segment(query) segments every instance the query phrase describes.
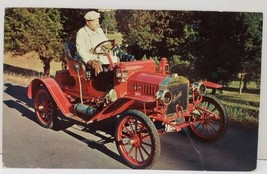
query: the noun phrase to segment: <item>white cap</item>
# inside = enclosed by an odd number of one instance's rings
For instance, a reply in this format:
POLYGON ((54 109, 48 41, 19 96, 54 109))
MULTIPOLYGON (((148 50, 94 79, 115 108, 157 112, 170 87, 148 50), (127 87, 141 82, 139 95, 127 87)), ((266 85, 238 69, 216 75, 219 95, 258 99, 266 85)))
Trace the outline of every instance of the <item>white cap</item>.
POLYGON ((86 14, 84 17, 86 20, 94 20, 100 18, 100 13, 98 13, 94 11, 91 11, 87 13, 86 14))

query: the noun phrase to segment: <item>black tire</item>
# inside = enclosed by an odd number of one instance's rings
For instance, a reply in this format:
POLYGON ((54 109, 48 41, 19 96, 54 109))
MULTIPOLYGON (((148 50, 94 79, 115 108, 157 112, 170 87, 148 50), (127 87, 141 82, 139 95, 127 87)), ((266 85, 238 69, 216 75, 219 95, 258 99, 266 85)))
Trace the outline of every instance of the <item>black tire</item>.
POLYGON ((46 128, 53 128, 57 125, 55 123, 57 119, 57 106, 54 100, 48 91, 45 87, 42 86, 36 91, 35 96, 34 103, 34 107, 38 123, 43 127, 46 128))
POLYGON ((154 166, 160 155, 160 141, 158 133, 156 128, 150 118, 143 113, 139 111, 135 110, 128 110, 121 114, 116 127, 116 131, 115 135, 117 148, 120 154, 129 167, 136 169, 146 169, 151 168, 154 166))
POLYGON ((202 102, 198 104, 194 111, 192 112, 191 116, 196 119, 195 123, 191 125, 189 127, 193 134, 195 136, 201 140, 204 141, 209 142, 213 142, 221 138, 225 133, 228 127, 228 115, 225 108, 223 106, 214 96, 208 95, 204 95, 206 96, 203 96, 202 102), (220 116, 217 118, 215 118, 215 115, 220 116))

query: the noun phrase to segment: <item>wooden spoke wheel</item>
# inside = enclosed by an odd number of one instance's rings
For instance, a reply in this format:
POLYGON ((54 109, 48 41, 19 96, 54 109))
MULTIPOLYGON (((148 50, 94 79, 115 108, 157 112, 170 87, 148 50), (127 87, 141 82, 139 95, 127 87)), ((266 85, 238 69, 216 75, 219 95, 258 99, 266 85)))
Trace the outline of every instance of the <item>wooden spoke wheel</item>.
POLYGON ((34 106, 34 107, 36 114, 38 123, 42 126, 46 128, 52 128, 56 119, 57 114, 57 110, 56 105, 53 99, 47 89, 43 87, 42 87, 40 88, 39 88, 35 95, 34 106))
POLYGON ((202 102, 197 105, 195 109, 192 113, 191 116, 195 119, 195 123, 190 126, 190 128, 195 136, 200 139, 204 141, 210 142, 215 141, 221 138, 224 134, 225 133, 228 126, 228 116, 226 110, 222 105, 215 97, 211 96, 203 96, 203 98, 202 102))
POLYGON ((154 124, 149 117, 142 113, 136 110, 128 110, 122 114, 118 122, 116 130, 116 143, 118 150, 120 154, 129 166, 133 168, 152 168, 155 163, 159 157, 160 153, 160 142, 158 134, 154 124))

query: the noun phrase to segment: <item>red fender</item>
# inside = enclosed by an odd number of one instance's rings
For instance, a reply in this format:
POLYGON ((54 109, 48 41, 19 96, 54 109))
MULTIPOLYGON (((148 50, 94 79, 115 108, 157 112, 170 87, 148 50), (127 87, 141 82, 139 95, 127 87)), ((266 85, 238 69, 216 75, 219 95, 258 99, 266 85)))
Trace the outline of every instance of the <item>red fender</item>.
POLYGON ((202 84, 203 84, 208 88, 212 88, 216 89, 221 88, 224 86, 220 84, 207 81, 203 81, 202 84))
MULTIPOLYGON (((140 101, 145 103, 148 102, 155 102, 156 100, 154 96, 144 96, 140 94, 128 94, 121 98, 120 98, 112 103, 111 103, 106 107, 91 120, 102 120, 121 113, 128 109, 132 106, 134 106, 136 102, 140 102, 140 101)), ((90 119, 89 123, 91 121, 90 119)))
POLYGON ((37 78, 32 81, 31 82, 28 87, 27 96, 31 99, 33 99, 35 97, 33 96, 41 85, 45 86, 51 95, 58 107, 61 111, 63 115, 68 116, 74 115, 73 114, 74 110, 72 105, 69 101, 60 87, 56 81, 52 78, 46 77, 48 78, 37 78))

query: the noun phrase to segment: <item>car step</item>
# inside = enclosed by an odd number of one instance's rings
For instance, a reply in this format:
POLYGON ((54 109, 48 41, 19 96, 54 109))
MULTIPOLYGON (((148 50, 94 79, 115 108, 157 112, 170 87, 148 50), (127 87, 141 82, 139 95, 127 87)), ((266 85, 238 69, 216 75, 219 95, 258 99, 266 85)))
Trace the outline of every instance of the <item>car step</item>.
POLYGON ((77 116, 73 114, 69 115, 64 115, 68 118, 79 122, 86 124, 88 121, 88 119, 85 119, 82 117, 77 116))

